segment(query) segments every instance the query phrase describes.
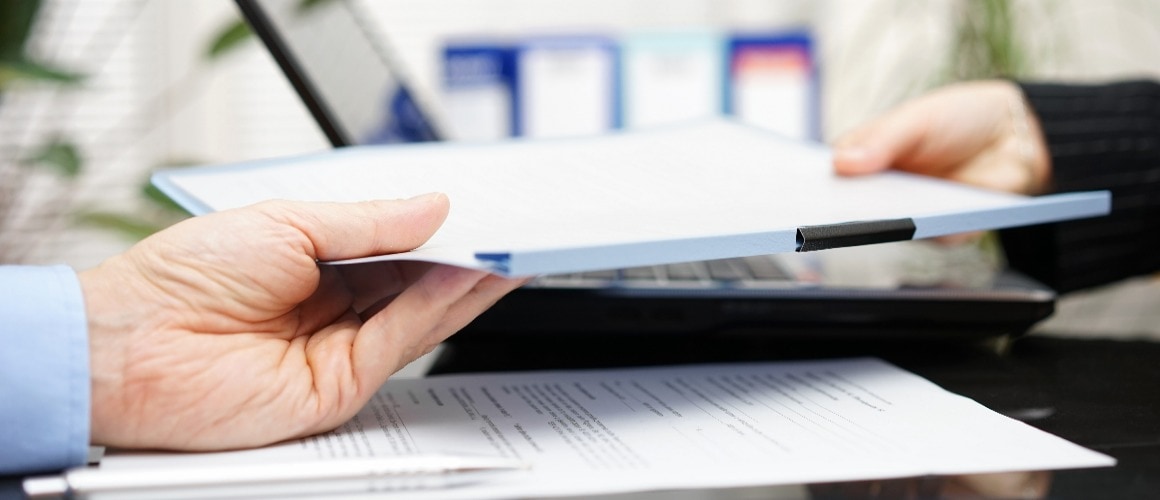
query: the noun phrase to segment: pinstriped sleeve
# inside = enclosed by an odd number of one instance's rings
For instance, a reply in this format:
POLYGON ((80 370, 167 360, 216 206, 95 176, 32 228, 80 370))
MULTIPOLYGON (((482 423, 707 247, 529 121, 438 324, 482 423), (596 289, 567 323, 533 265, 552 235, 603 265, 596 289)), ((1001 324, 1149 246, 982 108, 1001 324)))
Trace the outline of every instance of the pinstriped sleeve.
POLYGON ((1112 192, 1112 213, 1104 217, 1001 231, 1003 243, 1012 266, 1064 292, 1109 283, 1117 280, 1160 270, 1160 83, 1148 81, 1133 81, 1101 85, 1020 84, 1028 102, 1041 123, 1052 161, 1053 192, 1065 192, 1106 189, 1112 192))

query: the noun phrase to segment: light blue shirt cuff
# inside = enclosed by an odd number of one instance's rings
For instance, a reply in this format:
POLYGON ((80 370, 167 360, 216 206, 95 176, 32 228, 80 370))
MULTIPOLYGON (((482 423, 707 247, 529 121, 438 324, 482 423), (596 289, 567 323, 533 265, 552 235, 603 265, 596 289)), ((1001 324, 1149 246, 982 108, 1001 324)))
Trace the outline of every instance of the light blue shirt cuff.
POLYGON ((87 327, 83 297, 77 276, 69 267, 0 266, 0 475, 56 470, 84 464, 88 453, 90 425, 90 384, 87 327))

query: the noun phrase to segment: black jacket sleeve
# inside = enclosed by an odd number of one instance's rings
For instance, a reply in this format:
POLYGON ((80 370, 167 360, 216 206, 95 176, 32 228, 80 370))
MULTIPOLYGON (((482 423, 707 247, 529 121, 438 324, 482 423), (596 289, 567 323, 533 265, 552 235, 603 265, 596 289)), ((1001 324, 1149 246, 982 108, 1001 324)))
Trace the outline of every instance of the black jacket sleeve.
POLYGON ((1110 190, 1112 194, 1112 214, 1104 217, 1006 230, 1000 233, 1011 266, 1063 292, 1109 283, 1118 279, 1160 271, 1160 84, 1148 80, 1089 86, 1038 84, 1020 84, 1028 102, 1041 123, 1052 161, 1053 192, 1110 190))

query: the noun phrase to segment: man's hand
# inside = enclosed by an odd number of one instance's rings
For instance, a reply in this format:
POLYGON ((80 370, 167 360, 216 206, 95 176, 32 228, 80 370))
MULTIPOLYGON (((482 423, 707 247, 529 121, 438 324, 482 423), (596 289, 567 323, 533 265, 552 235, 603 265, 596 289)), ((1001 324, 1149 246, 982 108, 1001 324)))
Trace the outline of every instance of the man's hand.
POLYGON ((837 173, 845 175, 857 175, 893 168, 945 178, 986 188, 1025 194, 1040 194, 1048 190, 1051 169, 1050 160, 1038 122, 1025 104, 1020 89, 1012 83, 1001 81, 984 81, 952 85, 912 100, 846 134, 835 143, 834 163, 837 173))
POLYGON ((521 283, 474 270, 411 262, 387 262, 342 266, 320 265, 316 262, 406 251, 421 245, 436 231, 448 213, 448 198, 438 194, 402 201, 380 201, 350 204, 271 202, 190 219, 146 239, 122 255, 80 275, 88 315, 92 374, 92 442, 120 447, 204 450, 250 447, 331 430, 353 416, 392 373, 431 349, 521 283))

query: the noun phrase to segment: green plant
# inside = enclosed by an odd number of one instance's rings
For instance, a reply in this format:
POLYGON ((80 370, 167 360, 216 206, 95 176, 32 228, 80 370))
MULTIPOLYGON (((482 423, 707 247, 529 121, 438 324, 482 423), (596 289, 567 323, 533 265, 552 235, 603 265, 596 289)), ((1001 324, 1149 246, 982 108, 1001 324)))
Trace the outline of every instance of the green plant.
POLYGON ((945 78, 949 80, 969 80, 985 78, 1013 78, 1024 74, 1026 69, 1026 57, 1017 35, 1012 3, 1008 0, 966 0, 955 5, 956 13, 955 31, 945 78))
MULTIPOLYGON (((76 222, 85 226, 103 229, 118 235, 129 241, 138 241, 187 217, 189 213, 145 179, 140 185, 138 190, 144 203, 136 212, 128 213, 96 209, 82 210, 75 215, 76 222)), ((183 166, 198 163, 194 161, 177 161, 170 164, 157 165, 160 168, 183 166)))
POLYGON ((33 81, 63 83, 76 83, 82 78, 79 74, 50 65, 27 56, 26 48, 33 24, 42 3, 38 0, 20 0, 0 2, 0 92, 8 90, 10 85, 22 81, 33 81))
MULTIPOLYGON (((222 26, 211 40, 204 53, 206 59, 210 61, 216 60, 242 46, 254 36, 245 20, 238 18, 222 26)), ((296 9, 296 15, 303 15, 318 7, 325 5, 335 0, 299 0, 296 9)))
MULTIPOLYGON (((27 141, 16 138, 6 138, 0 145, 0 233, 15 233, 25 229, 27 224, 54 225, 67 215, 59 209, 70 197, 73 185, 83 170, 83 158, 76 144, 60 133, 27 141), (40 201, 30 199, 33 185, 39 186, 40 201), (51 183, 36 182, 46 176, 52 179, 51 183)), ((51 85, 61 87, 74 86, 83 80, 82 75, 47 63, 29 55, 28 44, 41 4, 39 0, 0 1, 0 104, 9 103, 20 91, 51 85)), ((0 262, 19 262, 25 260, 36 242, 22 236, 0 238, 0 262)))
MULTIPOLYGON (((130 213, 119 212, 97 209, 84 210, 77 215, 76 220, 81 224, 110 231, 132 241, 141 239, 180 220, 189 215, 182 208, 150 184, 149 180, 145 179, 139 189, 145 203, 141 210, 130 213)), ((243 46, 253 38, 253 34, 246 22, 239 17, 231 20, 216 31, 202 51, 202 59, 209 64, 214 64, 243 46)), ((305 14, 318 7, 326 4, 334 0, 299 0, 295 11, 300 15, 305 14)), ((206 163, 204 160, 194 159, 171 160, 157 166, 156 168, 169 168, 206 163)))
MULTIPOLYGON (((85 161, 82 150, 64 135, 57 133, 30 145, 4 141, 0 161, 0 233, 32 233, 64 225, 71 222, 112 230, 133 240, 139 239, 182 218, 186 213, 148 184, 142 188, 149 206, 133 215, 86 209, 73 214, 70 208, 77 181, 84 172, 85 161), (48 175, 54 183, 37 182, 48 175), (49 194, 33 193, 33 187, 40 191, 51 190, 49 194), (37 200, 29 200, 33 194, 38 194, 37 200)), ((14 0, 0 3, 0 104, 4 104, 4 98, 22 91, 53 85, 59 88, 74 88, 84 80, 81 74, 58 67, 30 56, 28 46, 43 3, 39 0, 14 0)), ((23 236, 0 238, 0 262, 17 262, 28 259, 37 242, 23 236)))

